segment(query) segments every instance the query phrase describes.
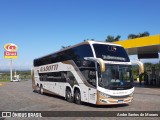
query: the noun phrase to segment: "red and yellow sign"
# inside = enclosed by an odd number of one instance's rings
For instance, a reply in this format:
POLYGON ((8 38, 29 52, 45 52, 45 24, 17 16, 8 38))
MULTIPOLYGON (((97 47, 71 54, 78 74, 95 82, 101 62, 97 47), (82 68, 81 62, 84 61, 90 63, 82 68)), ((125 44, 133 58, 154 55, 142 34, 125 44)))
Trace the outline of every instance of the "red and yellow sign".
POLYGON ((16 45, 12 43, 7 43, 9 44, 5 44, 4 47, 5 51, 4 52, 4 58, 17 58, 18 56, 17 52, 18 48, 17 45, 16 45))

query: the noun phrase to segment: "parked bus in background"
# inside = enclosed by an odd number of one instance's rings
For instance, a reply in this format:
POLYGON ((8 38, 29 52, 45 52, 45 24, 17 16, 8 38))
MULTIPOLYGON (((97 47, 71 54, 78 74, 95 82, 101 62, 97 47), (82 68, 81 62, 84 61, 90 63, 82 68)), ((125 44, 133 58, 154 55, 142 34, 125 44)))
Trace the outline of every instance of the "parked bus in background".
POLYGON ((100 105, 117 104, 126 104, 132 102, 133 96, 134 88, 132 84, 132 72, 131 63, 128 56, 126 52, 122 46, 110 43, 102 42, 90 41, 86 41, 79 44, 66 48, 54 53, 38 58, 34 60, 34 65, 32 77, 32 86, 34 90, 37 90, 40 94, 47 93, 55 94, 61 96, 65 97, 68 102, 75 102, 76 104, 80 104, 83 102, 100 105))

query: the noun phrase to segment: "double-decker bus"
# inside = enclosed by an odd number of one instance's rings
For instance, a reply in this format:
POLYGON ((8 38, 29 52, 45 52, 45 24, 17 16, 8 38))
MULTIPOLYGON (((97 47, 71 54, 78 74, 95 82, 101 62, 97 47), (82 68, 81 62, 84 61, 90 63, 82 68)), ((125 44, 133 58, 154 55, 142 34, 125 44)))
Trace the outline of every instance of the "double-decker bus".
POLYGON ((83 102, 100 105, 117 104, 124 104, 132 102, 133 98, 134 88, 132 84, 132 72, 131 63, 129 58, 126 52, 122 46, 110 43, 102 42, 90 41, 86 41, 79 44, 66 48, 54 53, 35 59, 34 60, 34 65, 32 77, 32 85, 33 89, 39 91, 37 92, 41 94, 48 93, 54 94, 65 97, 68 102, 75 102, 76 104, 80 104, 83 102))

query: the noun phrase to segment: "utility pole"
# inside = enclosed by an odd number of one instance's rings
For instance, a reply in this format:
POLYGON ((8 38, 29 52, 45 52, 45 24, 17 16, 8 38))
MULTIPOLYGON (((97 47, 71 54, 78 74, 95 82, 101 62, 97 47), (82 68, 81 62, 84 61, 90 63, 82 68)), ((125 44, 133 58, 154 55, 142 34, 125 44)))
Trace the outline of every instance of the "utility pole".
POLYGON ((10 60, 10 80, 12 83, 12 57, 10 60))

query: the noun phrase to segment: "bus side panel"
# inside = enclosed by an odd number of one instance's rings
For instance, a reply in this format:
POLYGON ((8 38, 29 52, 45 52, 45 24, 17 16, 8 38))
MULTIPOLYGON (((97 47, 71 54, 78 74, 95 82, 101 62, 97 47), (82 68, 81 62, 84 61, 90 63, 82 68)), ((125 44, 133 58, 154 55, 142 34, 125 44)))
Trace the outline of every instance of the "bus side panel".
MULTIPOLYGON (((50 86, 48 90, 56 94, 57 95, 61 95, 59 96, 65 97, 66 91, 66 87, 69 86, 69 87, 71 86, 67 83, 57 82, 51 82, 47 85, 50 86)), ((46 89, 47 89, 47 88, 46 87, 46 89)))
POLYGON ((35 91, 37 87, 37 84, 40 85, 39 77, 37 72, 37 68, 34 68, 32 71, 32 87, 35 91))
POLYGON ((96 104, 97 98, 97 90, 93 88, 89 88, 88 95, 89 103, 96 104))
MULTIPOLYGON (((81 101, 86 102, 92 103, 95 104, 97 99, 96 94, 97 90, 94 88, 93 87, 93 86, 88 83, 85 77, 84 77, 79 69, 76 69, 71 71, 75 77, 78 84, 77 84, 79 87, 81 94, 81 101)), ((70 63, 70 64, 76 68, 73 63, 70 63)))
POLYGON ((57 82, 57 91, 59 95, 65 97, 66 86, 65 88, 66 85, 64 85, 68 83, 63 83, 59 82, 58 84, 57 82))
POLYGON ((81 94, 81 101, 90 103, 95 104, 96 104, 97 98, 97 90, 93 88, 89 87, 84 84, 80 84, 81 92, 80 90, 81 94))
POLYGON ((32 86, 33 90, 36 90, 35 78, 34 74, 34 70, 32 70, 32 86))
POLYGON ((83 84, 79 84, 81 95, 81 101, 85 102, 89 102, 88 99, 88 87, 87 86, 83 84))
MULTIPOLYGON (((80 71, 78 70, 74 70, 72 71, 71 71, 76 79, 77 85, 74 85, 74 87, 78 88, 80 91, 81 97, 81 101, 85 102, 89 102, 88 99, 88 86, 87 86, 84 84, 82 79, 85 79, 81 76, 83 75, 80 75, 80 71)), ((74 89, 75 91, 75 88, 74 89)))

